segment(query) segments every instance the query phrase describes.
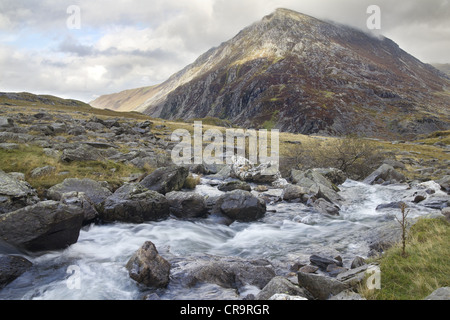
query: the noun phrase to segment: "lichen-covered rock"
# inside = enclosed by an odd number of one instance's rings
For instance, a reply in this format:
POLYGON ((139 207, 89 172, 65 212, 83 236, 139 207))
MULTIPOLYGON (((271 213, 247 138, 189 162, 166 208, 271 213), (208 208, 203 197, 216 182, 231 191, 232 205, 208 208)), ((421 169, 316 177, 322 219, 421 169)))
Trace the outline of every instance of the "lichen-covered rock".
POLYGON ((39 201, 36 190, 33 189, 27 182, 19 180, 12 176, 0 170, 0 215, 6 213, 17 210, 30 205, 35 204, 39 201))
POLYGON ((97 206, 103 203, 112 193, 105 185, 105 183, 99 182, 89 179, 68 178, 63 181, 63 182, 52 187, 47 191, 48 198, 52 200, 59 201, 64 193, 74 192, 82 192, 97 206))

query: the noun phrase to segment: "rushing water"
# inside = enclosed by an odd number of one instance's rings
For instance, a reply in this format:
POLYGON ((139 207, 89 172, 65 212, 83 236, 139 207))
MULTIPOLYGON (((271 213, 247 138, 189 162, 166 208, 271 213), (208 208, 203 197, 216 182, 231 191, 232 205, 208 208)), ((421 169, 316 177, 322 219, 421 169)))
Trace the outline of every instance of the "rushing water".
MULTIPOLYGON (((169 260, 187 258, 197 254, 206 254, 247 258, 251 259, 262 258, 271 260, 279 273, 287 273, 290 265, 295 261, 307 261, 311 254, 341 255, 346 265, 357 255, 366 256, 369 249, 363 237, 367 231, 394 219, 395 210, 376 210, 377 205, 411 198, 414 191, 409 189, 407 185, 371 186, 349 180, 341 188, 341 195, 345 200, 339 218, 323 215, 300 203, 277 202, 269 204, 266 216, 260 222, 224 224, 214 216, 204 219, 184 221, 174 219, 137 225, 129 224, 92 225, 83 229, 77 243, 62 251, 49 252, 36 256, 25 256, 34 264, 30 270, 0 291, 0 299, 93 299, 97 300, 118 299, 140 299, 148 292, 129 278, 125 265, 132 254, 146 241, 152 241, 162 256, 169 260)), ((239 299, 235 291, 208 284, 189 289, 174 283, 170 283, 168 289, 155 291, 163 299, 239 299)), ((439 211, 422 205, 411 206, 412 217, 439 211)), ((214 187, 204 184, 197 187, 197 192, 206 195, 216 195, 222 193, 214 187)), ((438 190, 433 197, 446 197, 434 183, 422 186, 438 190)), ((248 288, 248 292, 257 293, 256 288, 248 288)), ((281 190, 269 190, 274 195, 281 190)))

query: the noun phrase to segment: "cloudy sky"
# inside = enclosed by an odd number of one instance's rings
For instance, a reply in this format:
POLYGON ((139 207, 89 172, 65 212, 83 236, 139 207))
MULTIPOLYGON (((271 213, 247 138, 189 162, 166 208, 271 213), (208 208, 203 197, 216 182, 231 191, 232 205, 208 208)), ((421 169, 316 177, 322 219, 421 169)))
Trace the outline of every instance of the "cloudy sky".
POLYGON ((205 51, 231 38, 244 28, 281 7, 287 8, 317 17, 351 25, 367 31, 366 22, 370 15, 366 12, 369 5, 378 5, 381 10, 381 28, 378 32, 398 43, 403 49, 425 62, 450 63, 450 0, 210 0, 120 0, 116 1, 66 0, 0 0, 0 91, 29 92, 40 94, 51 94, 66 98, 73 98, 88 102, 100 95, 161 83, 174 73, 193 61, 205 51), (79 13, 72 10, 73 6, 79 9, 79 13))

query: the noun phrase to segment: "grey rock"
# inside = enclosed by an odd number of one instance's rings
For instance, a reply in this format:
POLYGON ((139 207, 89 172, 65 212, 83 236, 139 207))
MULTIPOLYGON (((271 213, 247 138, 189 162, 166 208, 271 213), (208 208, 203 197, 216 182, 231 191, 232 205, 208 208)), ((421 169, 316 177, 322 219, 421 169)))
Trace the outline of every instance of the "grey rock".
POLYGON ((441 187, 441 189, 447 192, 450 192, 450 175, 447 175, 442 178, 436 181, 441 187))
POLYGON ((143 223, 149 221, 156 221, 168 218, 170 213, 169 203, 165 197, 157 192, 149 190, 138 183, 125 184, 113 194, 105 200, 102 211, 100 213, 100 217, 103 221, 110 222, 117 221, 131 223, 143 223))
POLYGON ((340 274, 345 272, 349 270, 348 269, 340 266, 338 266, 334 264, 331 264, 327 266, 326 271, 330 277, 335 277, 340 274))
POLYGON ((446 217, 447 221, 449 221, 450 223, 450 207, 445 207, 447 208, 442 209, 442 213, 441 211, 442 215, 444 215, 446 217))
POLYGON ((315 201, 314 200, 313 206, 317 211, 323 214, 326 214, 334 216, 338 216, 340 212, 340 207, 334 204, 329 202, 324 199, 320 198, 315 201))
POLYGON ((348 286, 341 282, 333 278, 325 276, 313 274, 298 272, 298 282, 299 286, 305 288, 315 299, 322 300, 326 300, 333 296, 334 296, 347 289, 348 289, 348 286))
POLYGON ((338 204, 342 199, 340 195, 338 194, 339 188, 334 184, 326 178, 318 171, 312 169, 305 171, 291 170, 291 180, 293 183, 302 187, 308 191, 308 194, 317 198, 322 198, 332 203, 338 204))
POLYGON ((221 191, 227 192, 235 190, 238 190, 251 191, 251 187, 248 183, 241 181, 228 181, 230 182, 225 182, 221 184, 218 188, 221 191))
POLYGON ((168 167, 160 168, 156 170, 141 181, 141 184, 145 187, 150 190, 156 191, 162 194, 165 194, 172 191, 180 191, 182 188, 189 173, 188 169, 184 167, 174 166, 172 167, 168 167))
POLYGON ((279 301, 289 301, 293 300, 297 301, 302 300, 308 300, 308 299, 301 296, 295 296, 284 294, 276 294, 274 295, 267 300, 274 301, 272 300, 279 301))
POLYGON ((0 117, 0 128, 9 128, 14 127, 14 123, 13 119, 4 117, 0 117))
POLYGON ((40 200, 37 196, 37 192, 26 182, 18 179, 0 170, 0 214, 10 212, 36 203, 40 200))
POLYGON ((56 171, 56 167, 52 166, 44 166, 46 167, 42 167, 34 169, 31 171, 30 176, 33 178, 35 178, 44 176, 49 175, 55 171, 56 171))
POLYGON ((346 174, 341 170, 334 168, 316 168, 318 169, 313 169, 313 171, 317 172, 323 176, 333 184, 336 186, 342 185, 347 179, 348 178, 346 174))
POLYGON ((166 198, 169 204, 170 208, 170 212, 174 215, 179 218, 197 218, 205 216, 208 212, 204 198, 200 195, 196 193, 188 192, 182 192, 174 191, 166 194, 166 198))
POLYGON ((316 273, 319 269, 319 267, 311 265, 307 265, 302 267, 299 269, 299 272, 306 273, 316 273))
POLYGON ((272 279, 256 296, 256 300, 268 300, 276 294, 286 294, 290 296, 299 296, 305 298, 309 300, 313 298, 309 292, 304 289, 293 283, 285 277, 277 276, 272 279))
POLYGON ((357 293, 354 292, 350 290, 346 290, 334 296, 327 300, 367 300, 357 293))
POLYGON ((367 270, 374 267, 373 265, 364 265, 359 267, 358 267, 339 274, 338 274, 336 279, 340 281, 346 285, 350 288, 357 289, 362 283, 366 277, 366 274, 367 270))
POLYGON ((78 192, 83 192, 92 202, 96 206, 100 205, 113 193, 107 188, 106 188, 104 183, 99 182, 89 179, 68 178, 61 183, 54 186, 47 190, 47 194, 48 198, 52 200, 60 201, 63 194, 75 191, 78 192))
POLYGON ((300 186, 296 185, 289 184, 287 185, 286 185, 283 191, 283 195, 282 196, 285 201, 301 200, 302 201, 304 196, 309 192, 304 188, 300 186))
POLYGON ((384 163, 381 167, 376 170, 363 181, 364 183, 371 184, 371 185, 376 184, 378 180, 380 180, 387 181, 391 183, 395 182, 399 183, 404 182, 406 181, 406 177, 402 174, 394 169, 392 166, 385 164, 384 163))
POLYGON ((159 254, 155 246, 152 242, 148 241, 137 251, 135 252, 126 265, 129 275, 132 279, 149 287, 163 288, 167 286, 169 282, 170 269, 171 267, 170 263, 161 256, 159 254))
POLYGON ((329 265, 334 265, 342 267, 343 266, 342 262, 336 259, 328 257, 316 255, 312 255, 311 257, 310 255, 310 260, 311 264, 315 265, 322 269, 322 270, 326 270, 329 265))
POLYGON ((444 287, 436 290, 424 299, 425 300, 450 300, 450 287, 444 287))
POLYGON ((0 149, 7 150, 15 150, 19 149, 19 145, 15 143, 0 143, 0 149))
POLYGON ((81 209, 77 207, 64 204, 54 201, 44 201, 32 206, 26 207, 13 212, 8 213, 0 217, 0 239, 14 246, 30 251, 39 251, 64 249, 68 246, 77 242, 84 215, 81 209))
POLYGON ((0 256, 0 290, 20 276, 32 267, 32 263, 23 257, 10 255, 6 256, 0 256))
POLYGON ((281 174, 278 169, 278 167, 269 163, 265 164, 255 165, 251 164, 248 159, 233 156, 233 163, 231 166, 231 176, 244 181, 258 183, 271 183, 281 178, 281 174))
POLYGON ((227 217, 235 221, 246 222, 256 221, 264 216, 266 212, 266 206, 265 201, 261 199, 256 197, 247 191, 239 190, 234 190, 236 191, 229 192, 223 195, 218 199, 215 208, 221 213, 227 217))
POLYGON ((355 269, 362 266, 366 264, 366 262, 364 258, 358 256, 356 257, 355 257, 351 264, 351 269, 355 269))
POLYGON ((68 163, 76 161, 95 161, 102 160, 106 158, 105 154, 100 150, 85 144, 81 144, 75 149, 68 149, 64 150, 60 158, 61 162, 66 162, 68 163))

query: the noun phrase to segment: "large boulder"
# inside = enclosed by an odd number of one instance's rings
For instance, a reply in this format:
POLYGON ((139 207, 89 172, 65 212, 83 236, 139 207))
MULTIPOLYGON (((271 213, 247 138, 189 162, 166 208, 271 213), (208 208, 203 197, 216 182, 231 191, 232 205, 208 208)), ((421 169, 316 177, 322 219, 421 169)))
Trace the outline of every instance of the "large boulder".
POLYGON ((363 182, 371 185, 376 184, 381 184, 386 182, 391 183, 399 183, 404 182, 406 181, 406 177, 404 175, 397 171, 391 166, 387 164, 383 164, 381 167, 376 170, 366 178, 363 182))
POLYGON ((16 247, 31 251, 39 251, 64 249, 70 245, 77 242, 84 217, 84 213, 79 207, 71 206, 55 201, 44 201, 32 206, 29 206, 6 214, 0 217, 0 239, 16 247))
POLYGON ((326 300, 338 294, 347 289, 349 289, 347 285, 333 278, 325 276, 308 273, 298 272, 298 282, 299 286, 305 288, 308 292, 312 294, 315 299, 320 300, 326 300))
POLYGON ((152 173, 146 177, 140 182, 142 186, 146 187, 147 189, 155 191, 160 193, 164 195, 172 191, 180 191, 183 187, 185 181, 189 174, 189 170, 187 168, 178 166, 174 166, 168 167, 159 168, 152 173))
POLYGON ((155 246, 152 242, 148 241, 137 251, 133 255, 129 260, 126 266, 127 269, 131 278, 139 283, 143 284, 148 287, 164 288, 168 285, 171 265, 167 260, 160 256, 155 246))
POLYGON ((272 279, 258 294, 256 297, 256 300, 268 300, 272 297, 277 294, 286 294, 290 296, 302 297, 309 300, 313 299, 310 293, 306 290, 293 283, 288 279, 284 277, 278 276, 272 279))
POLYGON ((28 270, 32 265, 31 261, 19 256, 9 255, 7 256, 0 256, 0 290, 7 285, 13 281, 28 270))
POLYGON ((173 270, 173 278, 186 286, 191 287, 201 283, 210 283, 218 285, 225 288, 231 288, 239 290, 248 285, 255 286, 262 290, 276 275, 273 265, 268 261, 263 259, 255 260, 249 260, 233 257, 208 256, 196 257, 190 260, 183 259, 175 264, 173 270))
POLYGON ((281 178, 281 174, 277 166, 270 163, 266 163, 258 165, 251 164, 249 160, 241 157, 232 157, 233 162, 231 166, 231 176, 240 180, 249 182, 260 183, 271 183, 281 178))
POLYGON ((265 201, 261 199, 256 197, 247 191, 239 190, 234 190, 223 195, 219 197, 217 201, 215 206, 216 210, 234 221, 247 222, 255 221, 262 218, 266 212, 266 206, 265 201))
POLYGON ((197 218, 205 216, 208 212, 205 201, 204 197, 196 193, 188 192, 184 192, 174 191, 166 194, 166 198, 169 204, 170 208, 170 212, 174 215, 179 218, 197 218))
POLYGON ((0 215, 6 213, 11 212, 30 205, 36 204, 39 200, 37 193, 27 182, 19 180, 12 176, 0 170, 0 215))
POLYGON ((96 206, 101 205, 108 197, 112 195, 112 192, 106 187, 105 183, 99 182, 89 179, 68 178, 63 181, 63 182, 52 187, 47 191, 47 195, 50 200, 60 201, 63 194, 73 192, 81 192, 85 194, 96 206))
POLYGON ((100 219, 106 222, 112 222, 117 221, 131 223, 143 223, 149 221, 156 221, 168 218, 170 213, 169 208, 169 204, 166 198, 157 192, 149 190, 137 182, 125 185, 120 188, 113 194, 105 200, 103 208, 100 214, 100 219))

